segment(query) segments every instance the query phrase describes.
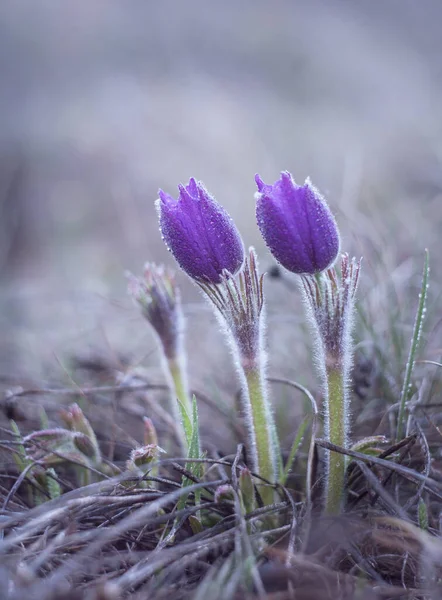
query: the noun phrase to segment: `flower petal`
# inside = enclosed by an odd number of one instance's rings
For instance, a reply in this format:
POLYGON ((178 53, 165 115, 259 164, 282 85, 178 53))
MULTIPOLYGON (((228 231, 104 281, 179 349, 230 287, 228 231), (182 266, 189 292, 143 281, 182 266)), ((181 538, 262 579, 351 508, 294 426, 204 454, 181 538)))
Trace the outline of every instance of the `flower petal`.
POLYGON ((268 247, 276 259, 289 271, 300 274, 312 274, 323 271, 331 266, 338 255, 340 243, 339 234, 335 220, 324 199, 308 179, 302 187, 297 185, 289 172, 282 172, 280 179, 272 185, 265 184, 257 174, 255 178, 258 188, 256 210, 257 222, 262 235, 268 247))
POLYGON ((244 260, 244 247, 240 236, 231 218, 225 210, 207 191, 201 182, 197 182, 192 177, 187 186, 179 185, 179 197, 177 201, 173 200, 169 195, 160 190, 157 205, 161 230, 163 239, 182 269, 190 276, 195 279, 219 283, 221 275, 225 269, 234 274, 241 268, 244 260))

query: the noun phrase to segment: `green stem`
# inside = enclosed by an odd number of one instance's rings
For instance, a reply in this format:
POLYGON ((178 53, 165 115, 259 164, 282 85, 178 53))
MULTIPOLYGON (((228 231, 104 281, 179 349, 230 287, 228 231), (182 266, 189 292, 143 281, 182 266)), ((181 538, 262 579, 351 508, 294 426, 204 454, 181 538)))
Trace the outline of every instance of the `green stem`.
MULTIPOLYGON (((176 401, 177 399, 185 409, 190 419, 192 418, 192 405, 190 400, 186 382, 187 380, 183 363, 178 359, 168 359, 168 366, 172 380, 174 389, 174 396, 172 406, 173 415, 176 423, 182 422, 180 409, 176 401)), ((186 452, 187 456, 188 445, 190 444, 188 433, 183 429, 181 433, 183 448, 186 452)))
MULTIPOLYGON (((255 437, 251 445, 255 447, 258 466, 258 474, 271 482, 277 481, 275 453, 275 442, 272 430, 272 419, 271 414, 267 406, 268 401, 264 382, 258 367, 248 370, 244 370, 247 384, 247 389, 250 402, 250 410, 253 427, 249 427, 249 433, 255 437)), ((265 505, 272 504, 274 499, 274 490, 270 487, 263 487, 260 493, 265 505)))
MULTIPOLYGON (((347 397, 346 399, 345 376, 341 369, 337 368, 327 369, 327 382, 328 396, 325 400, 327 403, 327 418, 326 429, 328 433, 328 441, 338 446, 345 448, 347 444, 347 429, 348 417, 346 409, 347 397)), ((326 514, 338 514, 341 508, 345 481, 346 463, 345 455, 332 451, 328 451, 326 502, 326 514)))
POLYGON ((76 468, 78 476, 79 485, 80 487, 84 487, 91 484, 91 473, 88 469, 78 466, 76 468))

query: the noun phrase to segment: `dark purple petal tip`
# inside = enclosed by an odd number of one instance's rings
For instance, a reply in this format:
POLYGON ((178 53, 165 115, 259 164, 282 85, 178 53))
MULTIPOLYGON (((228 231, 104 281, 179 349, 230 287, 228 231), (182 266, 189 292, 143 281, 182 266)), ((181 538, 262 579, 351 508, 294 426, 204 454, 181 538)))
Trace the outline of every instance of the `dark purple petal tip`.
POLYGON ((210 195, 202 183, 191 178, 186 186, 179 184, 179 195, 177 201, 160 189, 159 199, 156 204, 159 216, 160 229, 164 241, 180 266, 193 279, 214 283, 220 283, 222 272, 226 270, 233 274, 238 272, 244 262, 244 249, 242 240, 238 231, 227 211, 210 195))
POLYGON ((258 226, 269 249, 278 262, 288 270, 298 274, 314 274, 325 270, 333 264, 338 256, 340 245, 339 232, 334 218, 324 198, 308 179, 303 186, 297 185, 289 171, 283 171, 279 180, 272 185, 265 184, 259 176, 254 176, 258 189, 256 196, 256 214, 258 226))

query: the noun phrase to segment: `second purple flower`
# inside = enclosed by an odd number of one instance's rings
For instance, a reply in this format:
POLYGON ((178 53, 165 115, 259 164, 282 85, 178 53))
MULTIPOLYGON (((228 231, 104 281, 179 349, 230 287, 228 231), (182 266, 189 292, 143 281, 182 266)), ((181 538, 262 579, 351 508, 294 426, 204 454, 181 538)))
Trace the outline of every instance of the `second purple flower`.
POLYGON ((335 220, 325 200, 308 179, 303 186, 297 185, 289 172, 281 172, 281 178, 272 185, 265 184, 257 174, 255 178, 258 188, 256 210, 258 226, 269 249, 278 262, 288 270, 297 274, 314 274, 325 270, 333 264, 337 257, 340 245, 339 234, 335 220))

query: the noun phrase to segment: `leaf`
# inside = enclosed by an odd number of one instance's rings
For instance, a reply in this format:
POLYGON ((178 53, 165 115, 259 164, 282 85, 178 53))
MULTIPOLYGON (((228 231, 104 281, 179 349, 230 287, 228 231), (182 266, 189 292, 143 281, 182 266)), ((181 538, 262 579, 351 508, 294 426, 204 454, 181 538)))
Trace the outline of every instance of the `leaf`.
POLYGON ((46 470, 46 487, 48 492, 51 499, 55 499, 61 496, 61 488, 58 482, 55 477, 57 475, 52 467, 46 470))
POLYGON ((181 416, 183 427, 185 434, 188 447, 190 448, 192 440, 193 431, 193 427, 191 419, 186 409, 185 405, 181 402, 178 397, 177 400, 181 416))
POLYGON ((201 521, 194 515, 190 515, 189 518, 189 522, 193 532, 195 535, 202 532, 204 530, 201 521))
MULTIPOLYGON (((16 447, 17 452, 13 452, 12 455, 15 462, 20 473, 27 467, 30 462, 28 458, 23 444, 19 443, 16 447)), ((22 440, 22 436, 18 426, 14 420, 10 420, 10 426, 17 439, 17 441, 22 440)))
POLYGON ((428 530, 429 525, 428 514, 428 510, 426 505, 423 499, 421 498, 419 499, 418 508, 418 517, 419 527, 424 530, 428 530))
MULTIPOLYGON (((190 423, 190 434, 188 438, 188 443, 189 447, 188 454, 188 458, 194 458, 198 459, 202 458, 199 434, 199 423, 197 401, 195 395, 193 395, 192 402, 192 422, 190 419, 184 406, 180 403, 180 407, 183 415, 183 424, 187 437, 187 432, 184 418, 187 417, 188 421, 188 427, 190 423)), ((203 465, 200 463, 195 463, 194 462, 186 464, 186 469, 196 477, 201 478, 203 471, 203 465)), ((187 496, 183 496, 179 501, 177 506, 178 510, 184 508, 187 500, 187 496)), ((182 486, 186 487, 194 483, 186 477, 183 477, 182 486)), ((201 490, 195 490, 195 504, 199 503, 201 496, 201 490)))
POLYGON ((281 475, 280 480, 281 485, 285 485, 297 453, 302 442, 310 418, 308 414, 307 416, 305 416, 298 429, 295 438, 291 447, 288 459, 281 475))
POLYGON ((49 420, 46 412, 43 406, 40 409, 40 428, 43 429, 49 429, 49 420))
POLYGON ((201 458, 201 453, 199 433, 199 419, 197 403, 195 395, 193 395, 192 402, 192 433, 189 445, 189 458, 201 458))
POLYGON ((403 385, 400 398, 396 437, 396 441, 400 441, 403 437, 404 433, 404 428, 406 405, 410 395, 411 383, 411 379, 415 363, 417 350, 419 345, 426 308, 426 303, 428 292, 429 266, 429 253, 427 248, 425 254, 424 265, 422 279, 421 290, 419 296, 419 301, 413 331, 403 385))

